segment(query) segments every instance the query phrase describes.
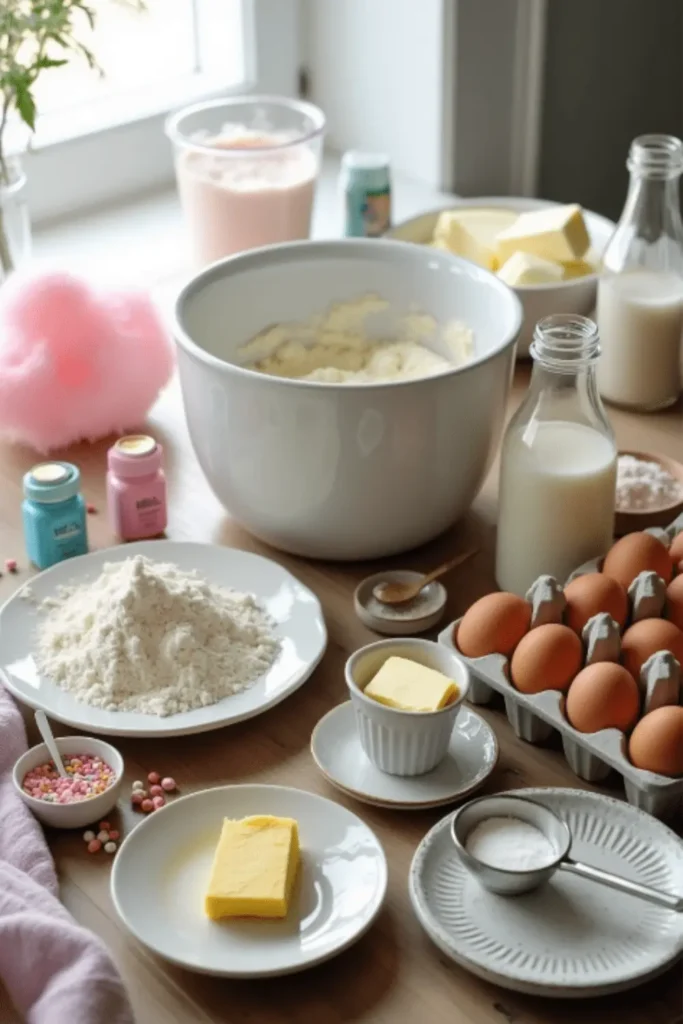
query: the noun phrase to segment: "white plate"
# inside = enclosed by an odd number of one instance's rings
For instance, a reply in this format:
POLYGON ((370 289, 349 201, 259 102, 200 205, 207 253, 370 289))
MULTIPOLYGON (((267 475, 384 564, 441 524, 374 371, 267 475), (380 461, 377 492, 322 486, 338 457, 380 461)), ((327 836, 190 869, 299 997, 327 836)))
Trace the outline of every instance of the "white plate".
POLYGON ((97 551, 57 564, 28 582, 37 600, 54 595, 60 585, 96 578, 106 562, 116 562, 140 554, 155 560, 172 562, 183 570, 196 570, 210 582, 257 595, 276 624, 276 632, 283 642, 279 656, 267 673, 246 690, 216 704, 165 717, 129 712, 113 712, 85 705, 57 687, 49 678, 39 674, 33 656, 34 637, 40 613, 17 592, 0 610, 0 677, 15 696, 30 707, 43 709, 50 717, 85 731, 112 735, 165 736, 197 733, 254 717, 285 699, 307 680, 322 657, 326 644, 326 630, 320 605, 314 594, 277 563, 235 548, 160 540, 135 543, 97 551))
MULTIPOLYGON (((669 968, 683 952, 683 915, 652 906, 638 899, 563 872, 556 873, 548 884, 536 891, 512 898, 489 893, 471 876, 454 852, 448 815, 429 832, 416 851, 410 871, 409 888, 414 909, 426 932, 444 953, 476 975, 505 988, 537 995, 567 998, 591 997, 627 990, 669 968)), ((548 788, 513 791, 547 805, 569 825, 573 836, 572 855, 579 860, 674 894, 683 891, 683 843, 673 832, 647 814, 623 802, 582 790, 548 788)))
POLYGON ((206 790, 175 801, 143 821, 124 841, 114 861, 111 882, 112 897, 118 913, 135 938, 167 960, 200 973, 240 978, 283 975, 308 968, 343 951, 364 934, 380 911, 388 884, 386 859, 379 840, 359 818, 338 804, 307 792, 277 786, 241 785, 206 790), (254 814, 270 814, 293 817, 299 824, 302 859, 290 913, 284 921, 233 919, 214 923, 203 914, 203 898, 223 817, 238 818, 254 814))
POLYGON ((498 757, 498 745, 494 732, 481 716, 463 706, 456 721, 447 756, 434 770, 421 776, 399 777, 382 772, 372 764, 363 751, 358 736, 355 717, 351 702, 346 702, 327 713, 317 724, 311 736, 311 751, 318 768, 332 785, 361 801, 376 806, 397 809, 428 808, 454 802, 473 792, 483 784, 495 767, 498 757))

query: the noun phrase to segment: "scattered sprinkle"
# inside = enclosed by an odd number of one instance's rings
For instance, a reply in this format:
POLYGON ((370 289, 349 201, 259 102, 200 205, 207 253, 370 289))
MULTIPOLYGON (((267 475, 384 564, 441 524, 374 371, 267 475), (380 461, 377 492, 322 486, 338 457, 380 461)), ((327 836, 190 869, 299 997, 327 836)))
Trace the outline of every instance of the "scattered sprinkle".
POLYGON ((138 790, 142 790, 144 789, 144 785, 142 781, 138 780, 137 780, 133 782, 132 787, 133 791, 138 790))
POLYGON ((143 799, 140 805, 143 812, 148 813, 154 810, 154 804, 152 800, 148 798, 143 799))
POLYGON ((104 849, 106 853, 111 854, 115 853, 117 848, 117 844, 113 841, 109 841, 104 844, 104 849))
POLYGON ((88 843, 95 839, 95 833, 90 830, 84 832, 83 836, 84 842, 88 843))
POLYGON ((103 844, 109 841, 110 836, 108 830, 103 830, 98 833, 96 838, 103 844))
POLYGON ((161 785, 151 785, 149 792, 151 797, 163 796, 164 791, 161 785))
POLYGON ((93 515, 97 513, 97 509, 95 505, 89 502, 86 506, 87 513, 91 515, 93 515))
POLYGON ((5 567, 8 572, 12 573, 16 573, 18 569, 18 565, 16 559, 6 559, 5 563, 5 567))
POLYGON ((120 837, 120 834, 118 830, 110 830, 109 835, 109 839, 113 841, 117 841, 120 837))
POLYGON ((97 853, 102 847, 102 843, 96 838, 89 842, 87 848, 89 853, 97 853))
POLYGON ((103 830, 108 831, 110 828, 110 823, 107 821, 100 821, 98 827, 99 830, 103 830))
POLYGON ((154 796, 153 801, 152 800, 155 811, 159 809, 165 805, 165 800, 163 796, 157 795, 159 796, 154 796))
POLYGON ((176 789, 176 785, 175 780, 171 777, 166 777, 162 779, 161 784, 162 789, 167 792, 171 792, 176 789))
POLYGON ((148 773, 148 782, 151 784, 157 784, 161 781, 161 777, 159 773, 155 771, 148 773))
POLYGON ((132 792, 131 801, 134 806, 140 806, 143 802, 146 797, 145 792, 140 790, 136 790, 132 792))

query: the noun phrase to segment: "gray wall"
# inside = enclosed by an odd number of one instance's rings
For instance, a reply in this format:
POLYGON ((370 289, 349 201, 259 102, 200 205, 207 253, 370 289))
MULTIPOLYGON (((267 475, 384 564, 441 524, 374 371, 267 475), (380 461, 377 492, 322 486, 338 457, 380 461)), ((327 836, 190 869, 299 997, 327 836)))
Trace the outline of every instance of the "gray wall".
POLYGON ((631 138, 647 132, 663 132, 683 136, 683 2, 679 0, 548 0, 544 97, 542 117, 540 171, 538 195, 560 201, 572 201, 616 219, 622 209, 627 181, 625 160, 631 138))

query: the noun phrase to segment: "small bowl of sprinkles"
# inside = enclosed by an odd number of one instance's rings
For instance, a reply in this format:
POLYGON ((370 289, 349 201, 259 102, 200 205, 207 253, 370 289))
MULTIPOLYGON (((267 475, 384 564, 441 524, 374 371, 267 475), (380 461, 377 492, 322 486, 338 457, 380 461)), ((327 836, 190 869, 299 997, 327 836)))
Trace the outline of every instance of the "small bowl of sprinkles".
POLYGON ((18 759, 13 769, 13 783, 20 796, 38 819, 51 827, 67 829, 80 828, 104 818, 115 807, 123 780, 124 761, 117 749, 102 740, 83 736, 66 736, 55 740, 66 771, 66 778, 60 776, 45 744, 34 746, 18 759))

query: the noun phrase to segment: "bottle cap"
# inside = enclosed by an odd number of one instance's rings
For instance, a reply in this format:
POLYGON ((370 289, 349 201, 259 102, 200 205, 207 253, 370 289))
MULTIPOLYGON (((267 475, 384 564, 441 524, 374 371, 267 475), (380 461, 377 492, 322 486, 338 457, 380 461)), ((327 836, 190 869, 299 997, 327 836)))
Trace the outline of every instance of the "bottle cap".
POLYGON ((390 186, 389 172, 390 162, 388 157, 383 154, 366 152, 358 150, 351 150, 344 153, 342 160, 342 167, 348 176, 348 180, 371 192, 383 192, 388 190, 390 186))
POLYGON ((151 454, 156 449, 156 441, 151 437, 147 435, 129 435, 121 438, 116 442, 114 446, 117 451, 123 455, 135 458, 151 454))
POLYGON ((80 487, 80 472, 75 465, 65 462, 39 463, 23 476, 23 489, 25 497, 30 500, 43 504, 65 501, 79 493, 80 487))

